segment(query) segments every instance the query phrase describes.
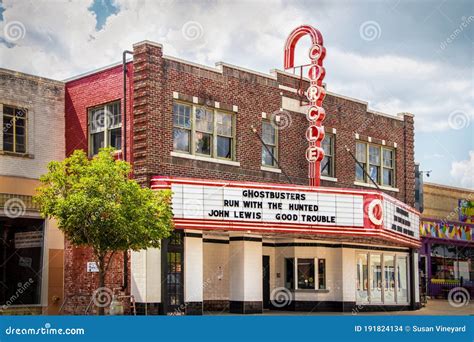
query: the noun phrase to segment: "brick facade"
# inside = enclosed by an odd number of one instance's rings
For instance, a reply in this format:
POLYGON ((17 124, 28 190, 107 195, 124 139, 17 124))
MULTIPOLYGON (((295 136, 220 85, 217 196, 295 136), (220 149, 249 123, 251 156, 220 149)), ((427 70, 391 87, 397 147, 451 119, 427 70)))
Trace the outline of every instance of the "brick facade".
MULTIPOLYGON (((132 134, 128 134, 131 154, 128 159, 133 162, 134 177, 145 186, 149 186, 150 178, 155 175, 281 183, 289 183, 284 173, 296 184, 307 184, 307 162, 304 155, 307 144, 304 134, 308 124, 303 110, 289 110, 284 103, 300 101, 294 91, 298 86, 299 79, 280 70, 267 75, 224 64, 211 68, 164 56, 161 45, 150 42, 143 42, 134 45, 133 65, 129 64, 130 93, 129 126, 132 134), (220 108, 236 112, 236 160, 240 166, 184 158, 173 156, 173 121, 172 114, 173 102, 176 95, 182 100, 212 107, 218 102, 220 108), (262 112, 270 114, 281 108, 290 113, 290 125, 279 130, 279 162, 284 174, 261 170, 261 143, 251 128, 252 124, 261 135, 262 112)), ((413 206, 414 202, 414 142, 413 117, 410 113, 393 117, 368 110, 367 103, 334 94, 328 94, 324 102, 327 115, 323 123, 327 131, 336 129, 335 148, 335 177, 338 181, 323 180, 321 185, 345 188, 371 188, 355 185, 355 162, 346 150, 346 146, 355 154, 356 133, 363 140, 396 148, 396 191, 386 189, 387 193, 413 206)), ((87 108, 122 98, 122 66, 115 66, 79 78, 66 83, 66 148, 68 155, 76 148, 87 149, 87 108)), ((94 285, 91 274, 85 272, 85 264, 90 258, 90 252, 68 246, 66 253, 66 288, 69 293, 92 292, 94 285)), ((121 261, 118 256, 107 281, 107 286, 116 287, 121 284, 121 261)))

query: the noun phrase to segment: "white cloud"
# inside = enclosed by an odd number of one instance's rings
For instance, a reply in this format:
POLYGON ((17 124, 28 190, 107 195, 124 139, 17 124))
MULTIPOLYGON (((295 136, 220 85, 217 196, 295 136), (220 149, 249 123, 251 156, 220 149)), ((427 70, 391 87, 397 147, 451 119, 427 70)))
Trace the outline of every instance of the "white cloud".
POLYGON ((474 151, 469 151, 469 159, 460 161, 456 161, 452 162, 451 169, 450 173, 457 185, 465 188, 474 189, 474 151))
MULTIPOLYGON (((10 49, 0 43, 0 66, 7 68, 57 79, 63 79, 119 61, 123 50, 132 48, 132 44, 146 39, 163 43, 164 53, 208 65, 223 61, 264 72, 282 67, 283 46, 288 33, 302 23, 314 23, 324 34, 328 52, 325 62, 328 90, 368 101, 371 108, 385 113, 410 112, 415 114, 416 131, 444 131, 452 129, 448 120, 448 115, 454 111, 465 113, 469 119, 474 112, 473 82, 468 71, 459 66, 452 66, 424 59, 393 54, 372 55, 353 52, 353 46, 368 43, 362 40, 346 46, 341 46, 337 38, 343 34, 348 36, 352 26, 339 24, 350 20, 354 15, 348 7, 341 12, 341 6, 329 7, 324 4, 318 5, 318 11, 310 11, 301 4, 282 1, 202 2, 180 1, 143 1, 115 0, 120 12, 108 17, 102 29, 96 32, 96 16, 88 9, 94 1, 24 1, 4 0, 4 21, 0 22, 0 37, 7 22, 18 21, 24 24, 26 31, 25 37, 15 42, 15 46, 10 49), (188 40, 182 33, 183 24, 192 21, 198 22, 203 29, 197 40, 188 40)), ((306 62, 308 41, 304 41, 297 46, 296 64, 306 62)))

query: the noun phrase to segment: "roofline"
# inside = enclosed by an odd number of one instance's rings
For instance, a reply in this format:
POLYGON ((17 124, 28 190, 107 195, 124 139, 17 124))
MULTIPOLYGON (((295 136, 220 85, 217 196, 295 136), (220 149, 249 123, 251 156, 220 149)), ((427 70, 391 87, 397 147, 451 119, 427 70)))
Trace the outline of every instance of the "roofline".
MULTIPOLYGON (((288 72, 277 68, 271 69, 269 74, 231 64, 221 61, 215 63, 215 67, 210 66, 182 59, 181 58, 168 55, 161 56, 165 59, 181 63, 199 68, 213 72, 223 74, 223 67, 227 67, 256 75, 273 80, 278 80, 277 74, 279 73, 294 78, 300 79, 300 76, 288 72)), ((362 100, 339 94, 330 91, 326 91, 327 94, 336 97, 362 104, 366 106, 366 112, 396 120, 404 121, 404 116, 409 116, 413 117, 414 115, 410 113, 398 113, 394 115, 370 109, 369 108, 369 102, 362 100)), ((63 80, 63 82, 71 82, 94 74, 109 69, 116 67, 122 64, 122 62, 118 62, 83 73, 63 80)), ((162 44, 146 40, 133 44, 133 47, 144 44, 148 44, 163 48, 162 44)), ((131 62, 134 58, 128 58, 127 63, 131 62)), ((303 80, 310 81, 307 77, 303 77, 303 80)))
MULTIPOLYGON (((122 65, 122 61, 119 61, 102 67, 91 70, 88 71, 75 76, 73 76, 63 80, 61 81, 66 83, 77 80, 106 70, 117 67, 117 66, 122 65)), ((132 62, 132 58, 127 58, 126 64, 127 62, 127 64, 131 62, 132 62)))
POLYGON ((442 184, 427 182, 425 182, 424 180, 423 185, 426 185, 441 188, 449 190, 455 190, 470 193, 474 194, 474 189, 463 188, 442 184))
POLYGON ((0 68, 0 73, 4 73, 13 75, 18 77, 22 76, 21 77, 33 79, 40 80, 52 83, 64 85, 63 81, 56 80, 49 78, 44 77, 26 73, 4 68, 0 68))

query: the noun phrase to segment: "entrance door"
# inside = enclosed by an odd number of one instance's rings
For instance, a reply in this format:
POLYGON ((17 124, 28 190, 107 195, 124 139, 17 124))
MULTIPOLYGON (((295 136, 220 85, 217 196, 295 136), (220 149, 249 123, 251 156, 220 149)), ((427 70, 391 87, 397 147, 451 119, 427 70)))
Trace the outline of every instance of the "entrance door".
POLYGON ((174 231, 169 239, 166 255, 167 256, 166 265, 166 313, 169 315, 183 315, 185 312, 184 300, 183 253, 183 235, 181 231, 174 231))
POLYGON ((263 285, 263 308, 265 309, 269 309, 270 307, 270 257, 268 256, 263 256, 263 261, 262 259, 263 265, 263 273, 262 277, 263 285))

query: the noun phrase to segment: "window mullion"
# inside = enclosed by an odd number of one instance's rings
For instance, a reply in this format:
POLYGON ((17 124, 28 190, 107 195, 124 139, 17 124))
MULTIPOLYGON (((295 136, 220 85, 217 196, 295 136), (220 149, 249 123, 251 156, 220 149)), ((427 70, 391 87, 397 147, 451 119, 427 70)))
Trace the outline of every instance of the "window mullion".
POLYGON ((211 157, 216 158, 217 158, 217 111, 214 110, 212 111, 213 115, 213 125, 212 142, 212 146, 211 157))

